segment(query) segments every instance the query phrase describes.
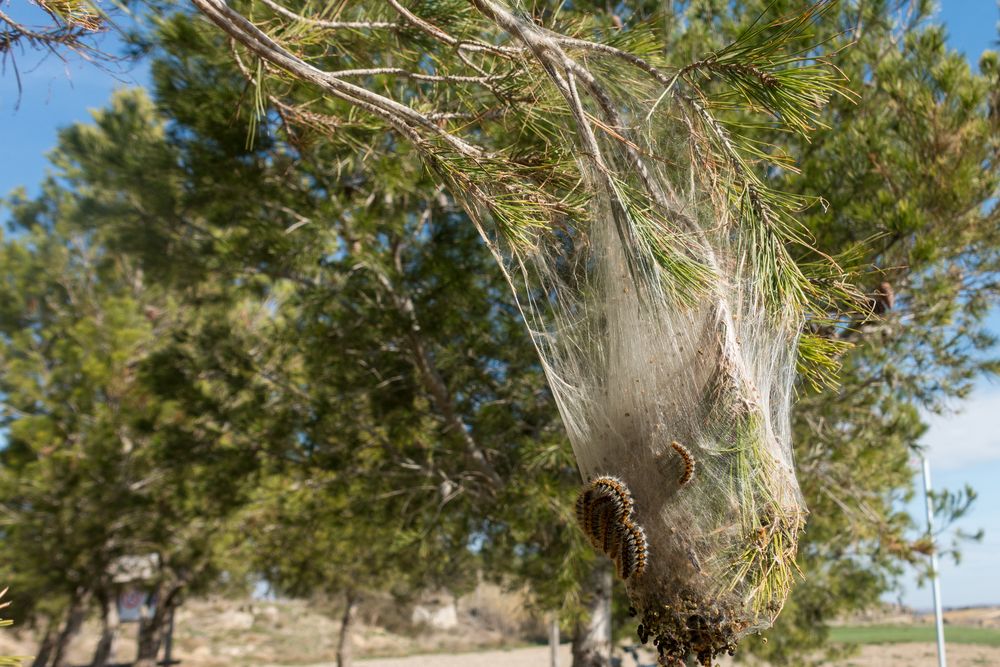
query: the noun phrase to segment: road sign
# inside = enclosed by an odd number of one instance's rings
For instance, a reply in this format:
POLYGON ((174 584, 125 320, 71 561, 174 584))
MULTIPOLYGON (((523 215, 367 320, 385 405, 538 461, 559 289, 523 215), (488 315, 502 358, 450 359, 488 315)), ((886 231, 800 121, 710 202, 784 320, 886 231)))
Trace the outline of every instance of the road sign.
POLYGON ((155 593, 132 587, 126 587, 119 595, 117 601, 118 616, 121 623, 138 622, 144 618, 150 618, 155 612, 155 593))

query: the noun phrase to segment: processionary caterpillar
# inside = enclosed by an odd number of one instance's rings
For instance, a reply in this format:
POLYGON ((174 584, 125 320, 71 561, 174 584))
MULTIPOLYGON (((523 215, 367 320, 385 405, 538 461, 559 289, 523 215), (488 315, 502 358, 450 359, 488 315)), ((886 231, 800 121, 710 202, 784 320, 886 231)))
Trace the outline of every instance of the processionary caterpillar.
POLYGON ((615 562, 618 574, 625 580, 644 571, 647 558, 647 543, 643 529, 632 521, 633 505, 632 496, 626 485, 620 479, 609 476, 595 477, 581 492, 576 503, 577 521, 593 546, 604 553, 615 562))
POLYGON ((671 446, 683 460, 684 464, 684 470, 678 482, 679 486, 683 486, 692 480, 695 470, 695 459, 688 449, 683 445, 676 441, 672 441, 671 446))
POLYGON ((624 530, 621 549, 616 562, 619 574, 623 580, 643 571, 646 565, 647 543, 643 529, 627 519, 623 526, 624 530))
POLYGON ((633 507, 633 500, 630 492, 625 484, 620 479, 610 476, 602 476, 596 478, 591 481, 591 486, 594 491, 604 497, 609 498, 614 509, 615 513, 615 518, 621 521, 631 515, 633 507))

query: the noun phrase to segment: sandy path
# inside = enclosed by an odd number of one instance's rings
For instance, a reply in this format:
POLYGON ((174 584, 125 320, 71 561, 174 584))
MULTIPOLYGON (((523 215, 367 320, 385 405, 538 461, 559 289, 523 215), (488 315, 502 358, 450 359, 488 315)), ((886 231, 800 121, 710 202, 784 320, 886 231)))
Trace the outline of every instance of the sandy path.
MULTIPOLYGON (((889 645, 872 645, 864 646, 859 655, 837 664, 846 667, 938 667, 936 645, 929 643, 905 643, 889 645)), ((1000 648, 966 644, 951 644, 946 647, 947 663, 950 667, 991 667, 1000 666, 1000 648)))
MULTIPOLYGON (((491 650, 465 653, 417 655, 397 658, 354 659, 358 667, 550 667, 549 658, 550 654, 548 646, 503 650, 491 650)), ((560 646, 559 663, 560 667, 571 667, 572 660, 569 643, 560 646)), ((322 662, 301 667, 336 667, 336 662, 322 662)), ((633 663, 630 659, 623 667, 633 667, 633 663)), ((285 667, 280 665, 269 665, 262 667, 285 667)))
MULTIPOLYGON (((550 667, 549 658, 550 654, 548 646, 506 650, 496 650, 459 654, 445 654, 413 656, 402 658, 357 660, 358 667, 530 667, 550 667)), ((570 667, 572 661, 569 644, 560 646, 560 667, 570 667)))

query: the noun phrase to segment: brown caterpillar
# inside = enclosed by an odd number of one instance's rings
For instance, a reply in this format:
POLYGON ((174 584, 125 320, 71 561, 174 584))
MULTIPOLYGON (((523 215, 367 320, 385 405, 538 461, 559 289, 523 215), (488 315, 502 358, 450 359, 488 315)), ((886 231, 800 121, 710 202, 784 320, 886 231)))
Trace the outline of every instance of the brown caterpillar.
POLYGON ((688 449, 683 445, 676 441, 672 441, 671 446, 684 461, 684 470, 678 482, 679 486, 683 486, 692 480, 695 470, 695 459, 688 449))
POLYGON ((647 542, 642 528, 632 522, 633 502, 631 494, 624 482, 614 477, 602 476, 593 479, 581 492, 576 503, 576 515, 578 523, 594 548, 604 552, 615 564, 618 573, 624 580, 643 571, 646 564, 647 542))
POLYGON ((618 511, 612 497, 600 493, 592 487, 583 490, 577 500, 576 507, 577 521, 595 548, 607 552, 609 548, 610 532, 618 511))
POLYGON ((610 476, 602 476, 592 479, 591 484, 593 489, 604 497, 608 497, 614 506, 616 519, 623 520, 632 514, 633 502, 631 494, 627 487, 620 479, 610 476))
POLYGON ((616 561, 618 572, 622 579, 627 579, 642 572, 646 565, 647 543, 643 529, 630 521, 626 521, 623 527, 623 531, 620 552, 616 561))

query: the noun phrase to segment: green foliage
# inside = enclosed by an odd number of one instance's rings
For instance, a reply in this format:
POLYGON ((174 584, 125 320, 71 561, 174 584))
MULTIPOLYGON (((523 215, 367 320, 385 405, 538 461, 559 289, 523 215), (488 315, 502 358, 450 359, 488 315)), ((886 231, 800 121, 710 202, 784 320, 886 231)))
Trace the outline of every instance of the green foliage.
MULTIPOLYGON (((263 576, 281 591, 334 594, 347 587, 407 593, 442 584, 459 590, 473 583, 484 559, 494 561, 498 580, 512 574, 546 582, 550 607, 576 582, 562 562, 574 559, 561 536, 572 535, 568 500, 577 473, 560 449, 561 439, 533 352, 500 276, 486 269, 493 260, 465 215, 422 176, 412 154, 385 161, 299 140, 294 146, 264 117, 251 147, 232 113, 241 104, 239 87, 219 85, 220 78, 236 77, 227 49, 182 15, 162 22, 155 72, 158 109, 141 93, 122 93, 90 124, 66 129, 53 161, 60 171, 37 202, 15 200, 12 208, 26 230, 44 211, 66 231, 38 230, 54 249, 71 246, 76 237, 128 269, 101 277, 108 290, 129 290, 131 276, 141 276, 142 297, 121 307, 146 324, 141 349, 117 365, 95 363, 111 383, 128 371, 130 404, 108 428, 113 457, 123 427, 148 479, 140 484, 87 448, 79 454, 111 478, 103 483, 162 495, 153 505, 128 494, 116 500, 143 527, 110 525, 78 551, 92 553, 103 540, 116 543, 103 559, 81 569, 75 587, 97 586, 108 561, 141 545, 211 582, 221 568, 248 581, 263 576), (555 489, 565 501, 550 500, 555 489)), ((46 582, 32 596, 61 610, 78 589, 46 582)), ((39 273, 61 280, 62 267, 39 260, 39 273)), ((13 430, 27 428, 29 421, 13 411, 8 418, 13 430)), ((5 245, 8 252, 32 253, 18 238, 5 245)), ((22 317, 27 306, 11 300, 9 317, 22 317)), ((76 487, 53 494, 53 498, 83 494, 76 487)), ((47 521, 48 515, 34 510, 21 517, 47 521)), ((96 523, 110 511, 86 509, 96 523)), ((116 332, 102 333, 124 345, 129 339, 116 332)), ((64 449, 58 435, 51 435, 53 450, 64 449)), ((11 388, 21 399, 30 400, 24 387, 11 388)), ((72 387, 85 394, 97 384, 72 387)))
POLYGON ((7 434, 1 469, 4 566, 18 589, 17 613, 32 617, 61 617, 67 608, 113 598, 115 563, 124 556, 156 554, 160 567, 150 585, 197 590, 218 576, 212 543, 222 521, 241 503, 243 485, 254 475, 256 452, 245 443, 257 433, 258 413, 246 405, 255 388, 243 372, 224 363, 225 356, 238 357, 240 338, 225 335, 246 326, 249 309, 230 300, 194 311, 179 309, 177 299, 147 281, 149 274, 132 257, 109 249, 89 223, 98 218, 128 226, 137 215, 148 219, 170 205, 173 182, 137 175, 144 187, 131 193, 114 182, 116 171, 94 157, 111 155, 121 169, 132 166, 125 157, 131 146, 148 153, 165 138, 161 125, 151 122, 152 107, 143 96, 123 92, 108 111, 97 113, 95 127, 75 127, 65 131, 54 162, 62 167, 64 181, 48 180, 36 202, 16 196, 10 201, 12 236, 2 244, 2 310, 0 314, 0 418, 7 434), (215 345, 203 356, 185 342, 220 334, 227 345, 215 345), (225 373, 214 372, 212 361, 225 366, 225 373))
MULTIPOLYGON (((7 656, 0 656, 0 665, 4 666, 17 667, 22 664, 22 659, 17 657, 7 656)), ((10 619, 0 619, 0 627, 10 627, 14 622, 10 619)), ((0 603, 0 609, 6 609, 12 602, 8 601, 0 603)), ((0 599, 10 590, 6 587, 0 594, 0 599)))
MULTIPOLYGON (((809 236, 797 217, 819 199, 781 190, 762 173, 768 167, 797 171, 793 159, 784 152, 777 138, 773 142, 761 139, 760 132, 772 128, 748 118, 748 112, 761 111, 771 117, 773 129, 788 132, 806 140, 822 124, 822 113, 833 97, 853 98, 842 73, 814 53, 816 49, 815 27, 835 4, 824 1, 798 13, 767 22, 762 13, 732 43, 681 69, 675 78, 689 83, 697 97, 696 104, 702 115, 720 159, 734 165, 730 196, 739 213, 740 225, 751 228, 749 236, 758 279, 764 283, 769 306, 777 308, 804 306, 818 300, 807 312, 814 319, 828 316, 824 308, 837 300, 851 302, 850 292, 833 281, 816 282, 809 279, 792 256, 796 245, 808 247, 809 236), (709 89, 699 79, 718 80, 724 85, 709 89)), ((813 344, 799 362, 806 368, 827 366, 835 351, 813 344)), ((828 270, 834 279, 839 268, 834 262, 828 270)))
MULTIPOLYGON (((228 241, 211 256, 222 275, 253 275, 259 280, 252 292, 273 309, 272 326, 258 339, 252 367, 267 378, 276 402, 285 408, 289 439, 271 445, 268 475, 235 526, 250 526, 242 553, 279 588, 300 593, 311 587, 331 594, 346 587, 401 592, 439 584, 460 589, 472 581, 482 560, 495 559, 497 578, 516 572, 550 585, 554 605, 575 582, 561 563, 573 556, 558 535, 570 533, 569 504, 553 503, 547 494, 557 488, 565 498, 577 474, 565 456, 551 456, 561 439, 532 348, 511 304, 502 277, 490 270, 492 259, 464 213, 425 177, 414 152, 398 145, 391 156, 355 152, 353 141, 380 142, 387 138, 364 127, 346 127, 347 147, 315 142, 308 129, 265 126, 249 152, 231 118, 238 90, 217 85, 231 54, 194 23, 177 16, 161 26, 161 56, 155 69, 160 102, 176 123, 175 143, 195 180, 196 210, 212 211, 230 188, 253 194, 232 198, 247 204, 208 215, 197 232, 228 241), (235 158, 235 163, 256 165, 225 183, 216 182, 218 165, 235 158), (321 516, 330 527, 305 538, 321 516)), ((148 233, 170 232, 169 219, 148 233)))

